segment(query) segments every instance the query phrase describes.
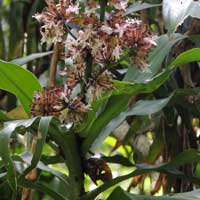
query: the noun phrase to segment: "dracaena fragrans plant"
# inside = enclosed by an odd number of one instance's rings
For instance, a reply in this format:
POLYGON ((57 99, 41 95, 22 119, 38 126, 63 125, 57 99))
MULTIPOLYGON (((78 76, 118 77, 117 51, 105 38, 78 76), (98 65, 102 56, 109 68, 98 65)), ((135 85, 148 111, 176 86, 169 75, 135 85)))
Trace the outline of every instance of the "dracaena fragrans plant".
MULTIPOLYGON (((134 65, 142 71, 148 70, 147 56, 151 49, 156 46, 155 37, 150 31, 148 26, 138 19, 125 16, 125 11, 128 5, 128 0, 122 0, 99 1, 90 0, 83 8, 80 4, 75 4, 70 0, 59 0, 58 2, 46 0, 47 7, 41 13, 37 13, 34 17, 42 24, 40 30, 42 37, 42 43, 54 44, 54 56, 58 57, 51 67, 54 68, 53 80, 55 80, 56 72, 63 77, 63 82, 61 86, 57 86, 55 81, 50 82, 50 86, 35 92, 31 110, 32 116, 57 116, 63 125, 69 126, 72 130, 76 130, 79 125, 88 119, 88 111, 93 111, 91 105, 96 101, 115 90, 114 80, 122 80, 123 74, 119 77, 120 71, 124 66, 120 63, 123 58, 123 60, 134 65), (59 60, 64 62, 65 68, 60 71, 56 69, 59 60)), ((107 163, 102 158, 90 158, 84 154, 80 156, 83 164, 83 172, 87 173, 96 185, 98 180, 105 182, 112 179, 112 173, 107 163)))

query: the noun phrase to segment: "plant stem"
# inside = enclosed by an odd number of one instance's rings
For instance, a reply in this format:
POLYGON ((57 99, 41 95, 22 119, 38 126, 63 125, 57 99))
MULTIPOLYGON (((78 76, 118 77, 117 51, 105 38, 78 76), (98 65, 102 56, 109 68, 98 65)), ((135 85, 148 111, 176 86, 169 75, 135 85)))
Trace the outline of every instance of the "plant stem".
POLYGON ((59 146, 61 150, 61 154, 63 155, 64 159, 69 171, 69 179, 71 187, 70 190, 70 200, 76 200, 80 197, 84 190, 83 173, 82 164, 79 150, 79 146, 76 135, 73 133, 64 132, 60 132, 56 127, 57 126, 52 126, 49 133, 52 140, 56 142, 59 146))
POLYGON ((105 17, 105 11, 107 3, 107 0, 99 0, 100 8, 100 20, 103 21, 104 21, 105 17))
POLYGON ((54 46, 53 53, 50 66, 50 70, 49 85, 50 87, 54 87, 56 82, 56 78, 57 66, 59 54, 59 49, 58 45, 59 46, 57 42, 54 46))

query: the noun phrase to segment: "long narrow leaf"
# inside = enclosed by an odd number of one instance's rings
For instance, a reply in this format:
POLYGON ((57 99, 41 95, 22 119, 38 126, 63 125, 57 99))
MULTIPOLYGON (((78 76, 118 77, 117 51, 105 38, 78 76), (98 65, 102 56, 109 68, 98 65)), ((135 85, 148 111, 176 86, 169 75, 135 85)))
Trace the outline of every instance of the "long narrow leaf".
POLYGON ((18 65, 23 65, 36 59, 38 59, 51 54, 53 53, 53 51, 49 51, 47 52, 39 53, 35 53, 25 57, 15 59, 10 61, 12 63, 18 65))

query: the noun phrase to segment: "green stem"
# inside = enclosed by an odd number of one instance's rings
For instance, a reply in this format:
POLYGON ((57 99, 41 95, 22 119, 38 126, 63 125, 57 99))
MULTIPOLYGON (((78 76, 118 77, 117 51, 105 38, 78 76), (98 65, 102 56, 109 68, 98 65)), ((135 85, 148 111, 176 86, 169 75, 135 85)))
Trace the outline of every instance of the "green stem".
POLYGON ((89 77, 90 79, 92 73, 93 59, 92 55, 89 53, 88 54, 86 60, 86 66, 84 80, 82 86, 82 93, 85 93, 86 91, 86 86, 89 80, 89 77))
POLYGON ((100 8, 100 20, 103 21, 104 21, 105 17, 105 13, 107 2, 107 0, 99 0, 100 8))
POLYGON ((70 133, 62 132, 56 128, 57 127, 52 126, 49 134, 50 134, 51 139, 55 141, 59 146, 61 149, 61 153, 62 153, 69 171, 69 178, 71 186, 71 200, 75 200, 79 198, 82 193, 84 189, 83 176, 83 172, 80 155, 78 145, 77 138, 75 134, 74 133, 70 133))

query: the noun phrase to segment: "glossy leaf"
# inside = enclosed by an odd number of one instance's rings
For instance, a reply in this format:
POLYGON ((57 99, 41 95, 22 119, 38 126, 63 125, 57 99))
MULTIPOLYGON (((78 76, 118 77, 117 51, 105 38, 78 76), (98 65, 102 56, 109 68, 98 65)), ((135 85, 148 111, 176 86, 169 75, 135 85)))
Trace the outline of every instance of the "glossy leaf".
POLYGON ((85 135, 87 135, 87 137, 83 143, 82 147, 81 147, 83 154, 87 153, 87 152, 91 146, 91 145, 96 146, 97 143, 101 143, 103 140, 108 133, 104 135, 101 135, 101 131, 105 131, 105 126, 115 118, 117 118, 118 124, 122 122, 120 117, 118 118, 121 112, 122 112, 128 109, 128 102, 130 98, 130 96, 134 95, 141 91, 145 93, 151 92, 156 89, 163 83, 167 80, 170 74, 170 70, 166 70, 166 71, 160 74, 152 80, 145 84, 132 84, 125 82, 115 82, 116 86, 117 89, 113 92, 113 96, 109 100, 109 101, 106 106, 105 111, 101 113, 101 114, 85 135))
POLYGON ((17 65, 9 63, 2 61, 0 61, 0 89, 2 89, 10 92, 17 96, 21 103, 27 113, 30 113, 30 105, 32 101, 33 93, 41 88, 40 84, 37 79, 32 73, 27 70, 22 68, 17 65))
POLYGON ((175 32, 176 28, 183 23, 184 19, 185 19, 189 16, 195 17, 196 18, 200 18, 200 11, 199 13, 200 7, 200 1, 198 0, 197 1, 191 0, 183 1, 185 0, 164 0, 163 3, 163 14, 166 28, 167 28, 170 33, 171 33, 175 32))
POLYGON ((97 137, 92 145, 92 148, 97 146, 101 144, 106 137, 111 134, 111 132, 115 130, 126 118, 126 117, 135 115, 137 116, 150 115, 155 113, 163 109, 167 104, 170 100, 172 96, 169 97, 164 99, 158 100, 141 100, 136 103, 132 108, 129 108, 125 111, 120 113, 120 115, 115 118, 114 118, 103 128, 99 134, 99 136, 97 137))
POLYGON ((200 61, 200 48, 193 48, 193 49, 186 51, 181 54, 172 62, 170 66, 172 67, 177 66, 183 65, 191 62, 200 61))

